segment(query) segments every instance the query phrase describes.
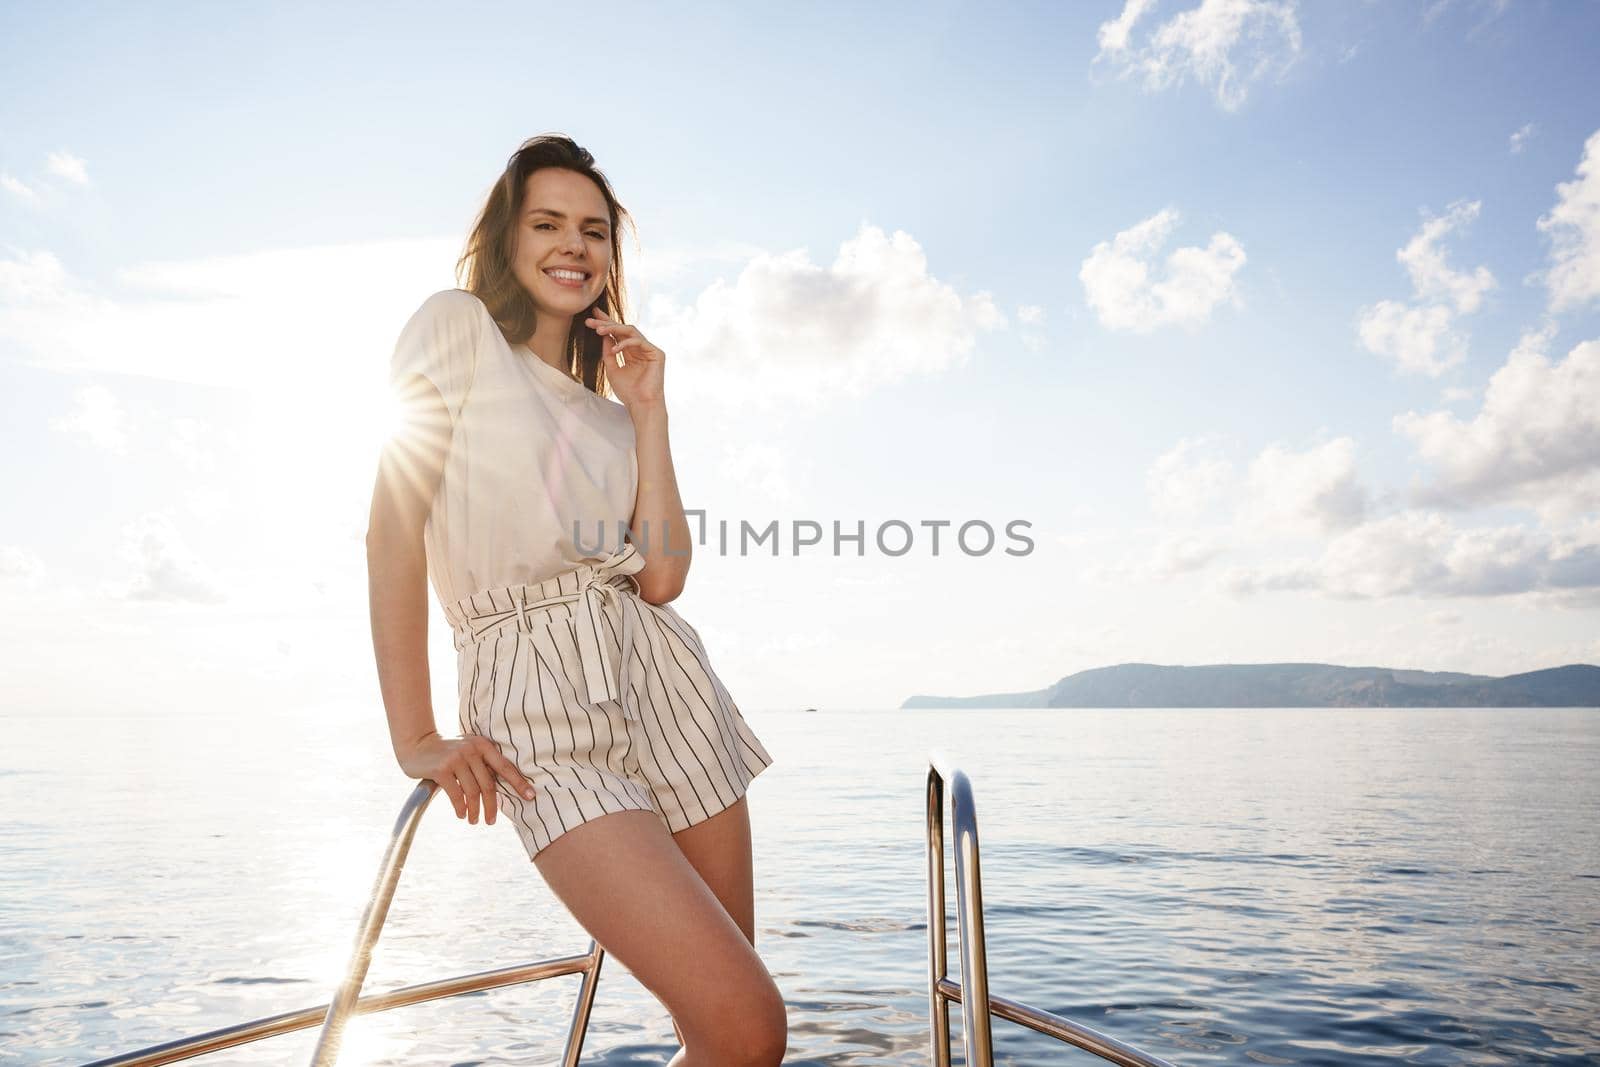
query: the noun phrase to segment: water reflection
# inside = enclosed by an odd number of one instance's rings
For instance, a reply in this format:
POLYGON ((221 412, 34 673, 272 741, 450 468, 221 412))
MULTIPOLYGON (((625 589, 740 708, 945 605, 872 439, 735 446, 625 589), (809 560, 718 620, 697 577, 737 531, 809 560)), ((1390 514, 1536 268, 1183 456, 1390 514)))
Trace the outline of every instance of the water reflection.
MULTIPOLYGON (((778 760, 753 789, 758 944, 791 1007, 791 1064, 924 1064, 928 1052, 921 796, 928 749, 944 749, 972 775, 981 820, 992 988, 1186 1063, 1581 1063, 1600 1057, 1594 1005, 1600 937, 1593 906, 1600 842, 1594 823, 1600 715, 1565 711, 1043 711, 750 714, 778 760)), ((41 722, 13 716, 0 768, 0 937, 7 1044, 35 1062, 72 1062, 325 1000, 342 972, 392 822, 409 786, 394 769, 378 722, 352 711, 349 720, 260 724, 152 718, 41 722), (211 768, 178 754, 195 746, 234 753, 223 789, 211 768), (68 736, 80 763, 60 759, 68 736)), ((366 992, 581 950, 588 940, 543 887, 508 824, 469 826, 436 804, 419 831, 366 992)), ((575 977, 357 1018, 343 1063, 390 1064, 547 1062, 562 1045, 575 977)), ((584 1062, 660 1063, 676 1049, 667 1013, 617 962, 606 961, 584 1062)), ((997 1063, 1087 1062, 1019 1026, 995 1021, 997 1063)), ((316 1037, 310 1030, 210 1058, 228 1064, 304 1061, 316 1037)))

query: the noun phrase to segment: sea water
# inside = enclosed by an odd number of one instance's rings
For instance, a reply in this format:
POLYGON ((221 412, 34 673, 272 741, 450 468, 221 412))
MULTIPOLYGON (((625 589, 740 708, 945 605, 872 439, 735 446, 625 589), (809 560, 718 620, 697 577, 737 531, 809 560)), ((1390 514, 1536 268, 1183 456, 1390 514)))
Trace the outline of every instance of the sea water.
MULTIPOLYGON (((1574 1064, 1600 1061, 1600 712, 1589 710, 821 710, 745 711, 777 761, 751 788, 758 948, 789 1004, 790 1064, 925 1064, 929 1057, 924 795, 929 751, 940 750, 971 776, 979 819, 991 991, 1070 1017, 1182 1064, 1574 1064)), ((3 716, 0 789, 0 1063, 74 1063, 328 1000, 338 983, 396 816, 412 785, 393 762, 381 709, 348 707, 247 722, 217 715, 3 716)), ((546 890, 507 820, 469 826, 439 794, 425 816, 372 962, 365 992, 585 951, 589 939, 546 890)), ((356 1018, 340 1064, 522 1064, 558 1059, 578 979, 572 976, 356 1018)), ((592 1064, 662 1063, 676 1049, 667 1012, 614 959, 605 960, 582 1062, 592 1064)), ((996 1064, 1087 1063, 1088 1056, 996 1018, 996 1064)), ((307 1063, 315 1028, 190 1062, 307 1063)), ((951 1005, 955 1053, 960 1057, 960 1005, 951 1005)))

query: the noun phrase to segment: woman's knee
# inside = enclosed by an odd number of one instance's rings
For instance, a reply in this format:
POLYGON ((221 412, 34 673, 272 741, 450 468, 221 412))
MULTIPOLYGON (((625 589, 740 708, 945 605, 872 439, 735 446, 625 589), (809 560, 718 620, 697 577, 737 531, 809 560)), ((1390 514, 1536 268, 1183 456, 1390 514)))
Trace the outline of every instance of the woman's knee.
POLYGON ((548 884, 583 926, 672 1012, 695 1059, 714 1064, 780 1064, 787 1042, 787 1018, 782 996, 752 945, 678 848, 657 816, 623 811, 600 817, 568 831, 534 858, 548 884))
POLYGON ((775 984, 760 990, 711 1026, 709 1032, 703 1035, 687 1034, 687 1048, 708 1062, 746 1067, 772 1067, 781 1063, 787 1048, 787 1013, 782 997, 775 984))

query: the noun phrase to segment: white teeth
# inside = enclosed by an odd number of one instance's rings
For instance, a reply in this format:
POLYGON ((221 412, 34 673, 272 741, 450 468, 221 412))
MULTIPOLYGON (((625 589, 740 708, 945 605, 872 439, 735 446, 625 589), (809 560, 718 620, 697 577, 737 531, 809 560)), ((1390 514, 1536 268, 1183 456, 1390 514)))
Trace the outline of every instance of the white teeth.
POLYGON ((584 280, 587 276, 580 272, 558 269, 551 269, 546 271, 550 276, 569 280, 580 281, 584 280))

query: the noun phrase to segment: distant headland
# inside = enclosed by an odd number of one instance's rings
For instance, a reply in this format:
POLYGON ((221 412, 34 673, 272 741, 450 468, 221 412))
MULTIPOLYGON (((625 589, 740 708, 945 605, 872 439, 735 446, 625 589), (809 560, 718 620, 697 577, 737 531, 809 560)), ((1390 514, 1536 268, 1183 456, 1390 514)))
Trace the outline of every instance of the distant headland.
POLYGON ((961 708, 1073 708, 1386 707, 1600 707, 1600 666, 1577 664, 1500 677, 1462 673, 1304 663, 1175 666, 1127 663, 1077 672, 1042 690, 961 697, 913 695, 900 706, 906 709, 961 708))

